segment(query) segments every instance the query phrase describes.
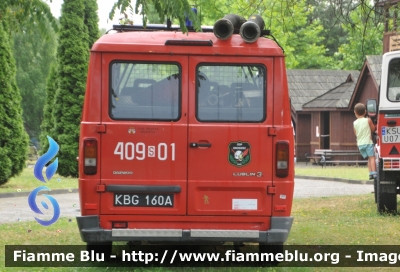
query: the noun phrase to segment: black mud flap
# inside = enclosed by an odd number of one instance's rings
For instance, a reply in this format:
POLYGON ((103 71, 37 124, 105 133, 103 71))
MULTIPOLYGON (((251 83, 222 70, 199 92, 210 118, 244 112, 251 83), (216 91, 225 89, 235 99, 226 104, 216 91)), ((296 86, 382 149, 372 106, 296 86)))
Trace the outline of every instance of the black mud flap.
POLYGON ((378 175, 377 182, 377 209, 379 213, 386 213, 397 214, 397 195, 396 182, 392 181, 383 181, 379 180, 379 176, 378 175))

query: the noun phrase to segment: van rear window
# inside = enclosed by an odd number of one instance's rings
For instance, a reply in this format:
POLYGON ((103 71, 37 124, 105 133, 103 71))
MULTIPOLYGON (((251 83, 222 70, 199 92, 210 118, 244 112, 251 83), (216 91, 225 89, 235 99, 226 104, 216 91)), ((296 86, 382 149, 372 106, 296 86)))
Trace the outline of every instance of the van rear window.
POLYGON ((111 64, 110 85, 110 108, 110 117, 117 120, 156 120, 175 121, 179 119, 180 111, 181 70, 179 64, 167 63, 147 63, 125 62, 114 62, 111 64))
POLYGON ((196 115, 198 120, 204 122, 260 122, 265 120, 266 68, 261 65, 216 65, 202 64, 197 67, 197 84, 196 115))

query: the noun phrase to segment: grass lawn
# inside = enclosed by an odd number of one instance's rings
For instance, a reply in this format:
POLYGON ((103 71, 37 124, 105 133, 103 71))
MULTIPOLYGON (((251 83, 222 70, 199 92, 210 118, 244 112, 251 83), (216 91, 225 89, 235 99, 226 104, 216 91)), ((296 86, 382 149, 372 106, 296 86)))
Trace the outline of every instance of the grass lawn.
POLYGON ((295 167, 295 175, 298 176, 326 177, 335 178, 340 178, 352 180, 361 180, 363 181, 368 180, 369 176, 368 168, 365 166, 328 166, 323 168, 320 166, 308 164, 309 165, 305 165, 305 163, 297 163, 295 167))
POLYGON ((287 244, 294 245, 400 245, 400 240, 397 238, 400 234, 400 230, 398 226, 399 216, 381 215, 377 213, 373 194, 366 195, 335 197, 327 197, 304 199, 295 199, 294 201, 292 214, 295 219, 287 244), (382 235, 382 229, 384 225, 384 231, 385 235, 382 235))
POLYGON ((69 189, 78 188, 78 178, 67 178, 61 177, 56 173, 51 179, 51 180, 44 183, 36 179, 33 172, 33 166, 24 169, 22 173, 19 176, 11 178, 7 183, 0 185, 0 193, 19 192, 30 192, 34 189, 40 186, 46 186, 53 190, 56 189, 69 189))
MULTIPOLYGON (((398 221, 398 217, 377 214, 373 196, 369 195, 339 197, 298 199, 294 200, 292 215, 296 218, 286 244, 291 245, 400 245, 398 221), (384 235, 381 227, 384 226, 384 235)), ((0 242, 0 257, 5 255, 5 245, 82 245, 75 218, 60 218, 56 223, 48 227, 44 227, 35 222, 22 222, 0 225, 1 238, 0 242)), ((240 271, 324 271, 331 269, 318 267, 312 268, 278 268, 272 270, 267 268, 157 268, 134 268, 135 271, 240 271)), ((56 271, 78 271, 82 270, 89 271, 106 270, 106 268, 61 268, 56 271)), ((133 268, 118 268, 108 267, 106 271, 132 271, 133 268)), ((51 271, 55 268, 35 268, 30 271, 51 271)), ((377 268, 352 268, 352 270, 375 271, 377 268)), ((334 271, 348 271, 349 268, 334 267, 334 271)), ((0 270, 4 272, 4 256, 0 261, 0 270)), ((28 271, 17 268, 10 268, 6 271, 28 271)), ((384 271, 389 269, 384 267, 384 271)))

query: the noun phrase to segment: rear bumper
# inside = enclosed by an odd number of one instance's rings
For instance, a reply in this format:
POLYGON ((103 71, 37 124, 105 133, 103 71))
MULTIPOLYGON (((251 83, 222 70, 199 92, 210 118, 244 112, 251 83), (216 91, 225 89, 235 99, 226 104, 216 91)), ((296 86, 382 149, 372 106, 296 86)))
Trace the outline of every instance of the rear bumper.
POLYGON ((191 229, 187 230, 181 229, 113 229, 109 230, 100 228, 98 215, 93 216, 78 216, 77 221, 82 241, 89 243, 95 243, 119 241, 138 241, 161 242, 181 242, 185 243, 212 242, 254 242, 272 244, 283 243, 287 240, 293 221, 293 217, 271 217, 271 229, 266 231, 250 230, 231 230, 191 229))

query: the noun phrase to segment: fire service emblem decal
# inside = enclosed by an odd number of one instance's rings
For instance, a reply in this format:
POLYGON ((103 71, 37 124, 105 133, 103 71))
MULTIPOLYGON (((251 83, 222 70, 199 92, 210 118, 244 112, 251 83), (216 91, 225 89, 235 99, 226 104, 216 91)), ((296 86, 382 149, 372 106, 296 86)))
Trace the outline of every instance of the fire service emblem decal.
POLYGON ((228 153, 228 159, 229 163, 233 165, 233 166, 240 167, 244 166, 250 163, 251 159, 251 147, 249 143, 247 142, 243 142, 239 141, 237 142, 231 142, 228 147, 229 152, 228 153))

